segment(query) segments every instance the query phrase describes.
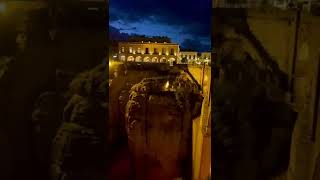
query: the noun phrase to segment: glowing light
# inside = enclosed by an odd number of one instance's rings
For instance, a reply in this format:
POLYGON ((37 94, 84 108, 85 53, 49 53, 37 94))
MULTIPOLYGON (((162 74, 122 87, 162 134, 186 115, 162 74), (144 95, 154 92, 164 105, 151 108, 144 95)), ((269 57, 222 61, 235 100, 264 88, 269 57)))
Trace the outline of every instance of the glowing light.
POLYGON ((169 81, 167 81, 165 85, 165 89, 168 89, 170 84, 169 85, 169 81))
POLYGON ((113 64, 110 60, 109 63, 109 67, 112 67, 113 64))

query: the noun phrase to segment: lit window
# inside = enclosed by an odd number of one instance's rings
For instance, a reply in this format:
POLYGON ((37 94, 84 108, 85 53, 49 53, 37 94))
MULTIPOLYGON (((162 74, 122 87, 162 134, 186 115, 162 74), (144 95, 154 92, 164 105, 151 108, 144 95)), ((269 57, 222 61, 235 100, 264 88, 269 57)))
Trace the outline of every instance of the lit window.
POLYGON ((132 53, 132 47, 129 47, 129 53, 132 53))
POLYGON ((121 49, 121 52, 125 52, 125 48, 123 46, 121 49))
POLYGON ((141 49, 139 47, 137 50, 137 53, 141 53, 141 49))
POLYGON ((166 54, 166 49, 164 47, 162 50, 162 54, 166 54))

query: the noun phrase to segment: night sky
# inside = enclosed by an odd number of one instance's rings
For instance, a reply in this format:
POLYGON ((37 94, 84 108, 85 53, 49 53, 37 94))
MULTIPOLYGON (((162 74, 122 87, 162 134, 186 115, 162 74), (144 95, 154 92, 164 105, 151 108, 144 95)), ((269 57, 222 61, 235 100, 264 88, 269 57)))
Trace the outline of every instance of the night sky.
POLYGON ((210 24, 211 14, 212 0, 109 0, 109 32, 113 33, 112 38, 116 35, 125 36, 132 34, 139 34, 149 36, 167 36, 172 39, 173 42, 180 44, 181 48, 193 49, 197 51, 209 51, 211 46, 211 28, 210 24))

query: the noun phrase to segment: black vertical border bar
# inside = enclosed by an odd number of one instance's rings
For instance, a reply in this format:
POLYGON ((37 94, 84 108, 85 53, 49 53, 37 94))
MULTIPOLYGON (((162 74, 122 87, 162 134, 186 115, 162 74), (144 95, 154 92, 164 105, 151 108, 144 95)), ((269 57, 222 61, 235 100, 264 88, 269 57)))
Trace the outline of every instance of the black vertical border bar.
POLYGON ((317 122, 319 117, 318 116, 319 112, 320 100, 320 55, 318 59, 317 77, 316 85, 315 102, 313 114, 313 118, 312 131, 312 136, 311 138, 312 142, 316 142, 317 128, 318 122, 317 122))

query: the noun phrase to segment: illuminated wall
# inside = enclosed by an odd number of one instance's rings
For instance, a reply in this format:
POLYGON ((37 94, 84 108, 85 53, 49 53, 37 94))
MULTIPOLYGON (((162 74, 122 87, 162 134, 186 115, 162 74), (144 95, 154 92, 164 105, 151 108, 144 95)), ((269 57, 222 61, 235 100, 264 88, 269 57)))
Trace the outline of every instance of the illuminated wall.
POLYGON ((177 61, 178 59, 178 55, 180 51, 179 49, 179 45, 175 43, 164 43, 142 42, 121 42, 120 41, 118 51, 119 49, 119 60, 124 61, 140 62, 144 62, 165 63, 171 61, 177 61))

